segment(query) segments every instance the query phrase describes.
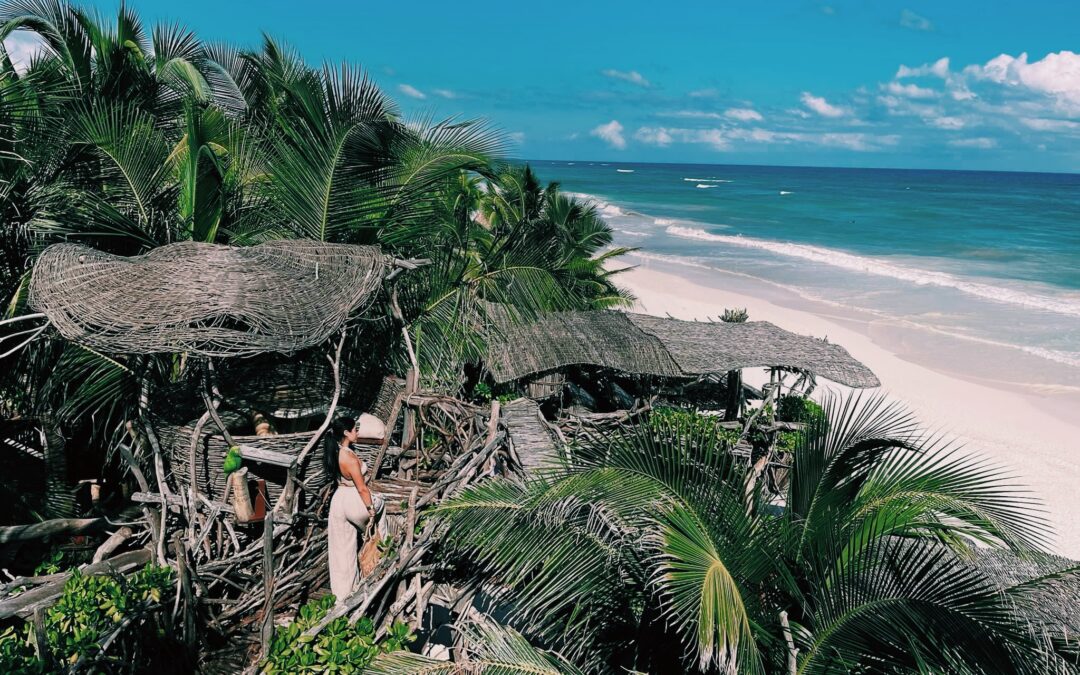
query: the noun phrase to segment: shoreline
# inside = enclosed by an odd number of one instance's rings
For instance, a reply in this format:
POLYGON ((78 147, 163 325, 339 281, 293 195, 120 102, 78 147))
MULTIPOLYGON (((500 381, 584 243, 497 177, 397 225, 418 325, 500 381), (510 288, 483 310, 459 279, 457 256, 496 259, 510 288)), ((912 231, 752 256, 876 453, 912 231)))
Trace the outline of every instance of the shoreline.
MULTIPOLYGON (((993 378, 977 379, 947 367, 949 354, 942 355, 943 364, 916 358, 916 348, 905 346, 903 331, 892 331, 862 316, 801 298, 765 283, 730 275, 731 285, 720 288, 715 270, 702 270, 706 275, 652 257, 629 254, 628 259, 638 266, 616 276, 615 281, 638 297, 634 311, 698 320, 717 317, 725 308, 746 307, 752 320, 769 321, 794 332, 827 338, 843 347, 877 374, 882 383, 881 391, 905 403, 917 416, 925 428, 940 433, 1007 470, 1041 501, 1053 530, 1053 552, 1080 560, 1080 525, 1072 516, 1080 510, 1080 499, 1075 487, 1080 484, 1080 424, 1075 414, 1080 394, 1070 390, 1041 396, 1036 388, 1019 389, 1013 382, 995 382, 993 378)), ((845 389, 823 379, 818 389, 845 389)))

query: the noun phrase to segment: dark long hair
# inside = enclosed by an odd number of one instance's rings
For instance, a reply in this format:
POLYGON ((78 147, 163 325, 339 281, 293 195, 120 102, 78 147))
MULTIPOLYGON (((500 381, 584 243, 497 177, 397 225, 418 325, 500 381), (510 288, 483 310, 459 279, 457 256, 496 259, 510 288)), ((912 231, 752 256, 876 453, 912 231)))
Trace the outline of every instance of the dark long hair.
POLYGON ((330 428, 324 435, 324 467, 326 476, 329 482, 337 483, 340 478, 340 472, 338 458, 341 443, 346 432, 352 430, 355 426, 355 419, 346 417, 338 417, 332 423, 330 428))

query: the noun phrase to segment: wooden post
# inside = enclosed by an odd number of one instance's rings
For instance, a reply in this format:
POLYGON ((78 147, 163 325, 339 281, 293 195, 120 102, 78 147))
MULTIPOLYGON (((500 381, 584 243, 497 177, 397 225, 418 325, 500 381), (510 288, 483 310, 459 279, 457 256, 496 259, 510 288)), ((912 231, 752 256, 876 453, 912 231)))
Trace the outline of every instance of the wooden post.
POLYGON ((48 647, 47 633, 45 629, 44 622, 46 610, 45 606, 40 606, 34 609, 33 616, 34 646, 37 658, 45 664, 45 671, 47 672, 51 669, 52 663, 51 654, 48 647))
POLYGON ((784 636, 787 646, 787 670, 790 675, 797 675, 797 662, 798 650, 794 644, 786 611, 781 611, 779 615, 784 636))
POLYGON ((404 427, 402 445, 402 449, 406 450, 410 448, 415 440, 416 434, 416 414, 412 407, 408 404, 409 397, 417 391, 418 386, 419 374, 415 367, 409 370, 406 376, 406 384, 404 394, 404 427))
POLYGON ((273 544, 274 516, 273 511, 269 511, 264 522, 263 545, 263 575, 265 602, 263 612, 261 631, 261 653, 263 658, 267 657, 274 628, 273 614, 274 600, 274 583, 273 544))
POLYGON ((242 523, 249 523, 253 518, 254 512, 248 487, 247 475, 248 471, 247 467, 243 467, 229 474, 229 486, 231 493, 231 502, 234 509, 237 522, 242 523))
POLYGON ((730 421, 737 420, 741 414, 743 397, 742 386, 742 375, 741 370, 733 370, 727 372, 726 377, 727 390, 726 395, 724 421, 730 421))
POLYGON ((398 394, 395 399, 385 426, 385 434, 375 458, 372 464, 369 468, 369 472, 366 479, 370 485, 377 477, 389 445, 395 427, 402 408, 404 394, 398 394))

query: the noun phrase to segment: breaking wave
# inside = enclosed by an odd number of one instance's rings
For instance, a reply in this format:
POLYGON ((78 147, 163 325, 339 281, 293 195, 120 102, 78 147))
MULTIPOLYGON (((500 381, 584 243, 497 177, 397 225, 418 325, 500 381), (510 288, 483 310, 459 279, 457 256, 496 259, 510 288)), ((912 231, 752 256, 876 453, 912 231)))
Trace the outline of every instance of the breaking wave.
POLYGON ((781 255, 798 258, 853 271, 896 279, 922 286, 928 285, 955 289, 961 292, 995 302, 1023 306, 1080 318, 1080 300, 1048 297, 1010 288, 963 279, 947 273, 920 269, 822 247, 738 236, 713 234, 703 229, 672 225, 665 228, 668 234, 679 237, 767 251, 781 255))

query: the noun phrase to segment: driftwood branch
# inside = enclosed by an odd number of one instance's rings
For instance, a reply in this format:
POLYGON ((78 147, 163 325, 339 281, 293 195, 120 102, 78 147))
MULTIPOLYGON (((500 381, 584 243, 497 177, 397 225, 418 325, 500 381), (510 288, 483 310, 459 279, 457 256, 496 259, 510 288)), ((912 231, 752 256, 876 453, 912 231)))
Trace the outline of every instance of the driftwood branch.
POLYGON ((104 518, 66 518, 64 519, 54 519, 32 524, 0 527, 0 544, 21 541, 27 541, 46 538, 54 536, 79 534, 96 530, 108 524, 104 518))
POLYGON ((305 445, 297 457, 294 467, 290 468, 285 488, 274 509, 275 512, 295 511, 296 471, 304 466, 307 457, 322 438, 332 421, 336 411, 341 392, 340 369, 341 356, 347 333, 343 327, 333 357, 327 357, 330 361, 334 386, 334 391, 323 422, 312 437, 305 445))

